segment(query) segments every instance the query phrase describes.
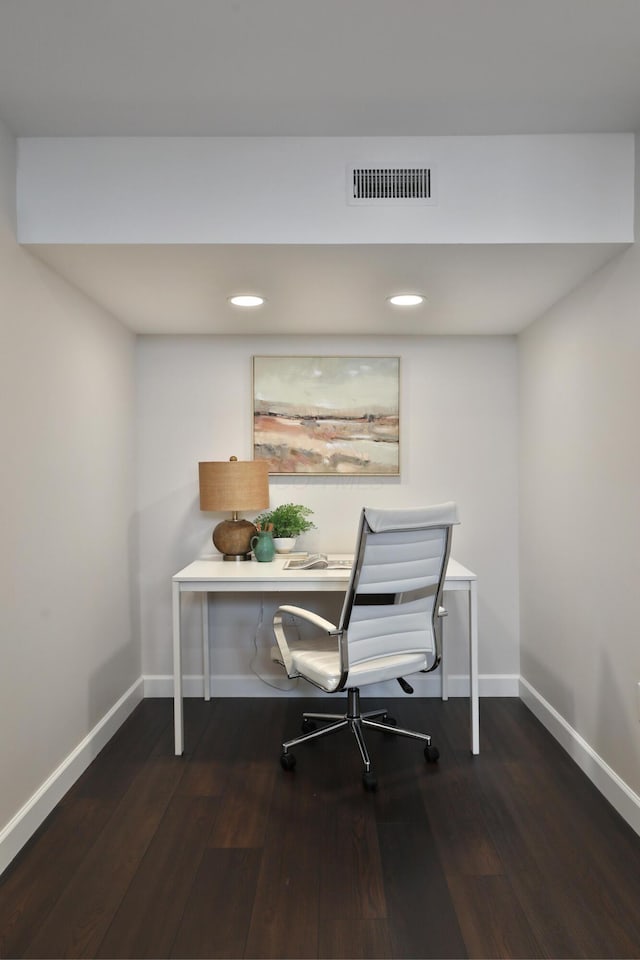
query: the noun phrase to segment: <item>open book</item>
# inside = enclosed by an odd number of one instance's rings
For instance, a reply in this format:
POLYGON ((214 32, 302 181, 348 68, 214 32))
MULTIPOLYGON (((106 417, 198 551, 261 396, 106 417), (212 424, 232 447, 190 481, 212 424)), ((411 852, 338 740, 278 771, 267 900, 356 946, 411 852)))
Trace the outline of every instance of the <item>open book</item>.
POLYGON ((289 559, 284 562, 283 569, 343 569, 350 570, 353 564, 353 559, 344 559, 340 560, 334 559, 330 559, 326 554, 312 554, 307 557, 300 559, 289 559))

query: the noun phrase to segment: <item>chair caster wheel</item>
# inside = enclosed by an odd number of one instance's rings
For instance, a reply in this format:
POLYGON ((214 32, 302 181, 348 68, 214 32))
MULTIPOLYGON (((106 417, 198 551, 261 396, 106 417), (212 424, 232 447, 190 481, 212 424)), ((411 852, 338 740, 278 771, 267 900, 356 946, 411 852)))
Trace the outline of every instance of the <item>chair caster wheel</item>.
POLYGON ((383 718, 382 722, 386 725, 390 727, 395 727, 397 726, 397 722, 395 718, 391 716, 387 715, 387 716, 383 718))
POLYGON ((296 763, 296 759, 294 755, 290 753, 285 753, 283 752, 280 757, 280 762, 282 769, 288 771, 292 771, 295 767, 296 763))
POLYGON ((315 731, 317 728, 317 723, 311 719, 305 717, 302 722, 301 728, 303 734, 309 733, 315 731))
POLYGON ((364 771, 362 778, 364 789, 370 792, 377 790, 377 779, 373 773, 364 771))
POLYGON ((438 748, 430 745, 425 747, 424 753, 426 760, 430 763, 434 763, 438 761, 440 754, 438 748))

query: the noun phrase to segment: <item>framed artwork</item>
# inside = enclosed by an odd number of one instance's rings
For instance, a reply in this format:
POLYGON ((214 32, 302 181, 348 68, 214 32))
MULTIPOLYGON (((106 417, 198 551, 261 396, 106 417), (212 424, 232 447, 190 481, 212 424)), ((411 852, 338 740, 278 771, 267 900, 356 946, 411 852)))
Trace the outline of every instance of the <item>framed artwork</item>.
POLYGON ((256 356, 253 360, 253 459, 268 460, 271 474, 360 475, 399 475, 399 357, 290 357, 256 356))

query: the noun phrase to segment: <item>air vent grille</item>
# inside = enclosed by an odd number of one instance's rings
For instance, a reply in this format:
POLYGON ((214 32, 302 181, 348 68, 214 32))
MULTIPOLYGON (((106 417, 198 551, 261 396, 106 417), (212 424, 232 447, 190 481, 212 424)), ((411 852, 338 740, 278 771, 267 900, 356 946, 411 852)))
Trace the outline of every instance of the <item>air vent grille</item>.
POLYGON ((352 167, 351 172, 351 202, 391 201, 396 202, 409 201, 428 202, 432 200, 431 168, 425 167, 404 167, 392 168, 352 167))

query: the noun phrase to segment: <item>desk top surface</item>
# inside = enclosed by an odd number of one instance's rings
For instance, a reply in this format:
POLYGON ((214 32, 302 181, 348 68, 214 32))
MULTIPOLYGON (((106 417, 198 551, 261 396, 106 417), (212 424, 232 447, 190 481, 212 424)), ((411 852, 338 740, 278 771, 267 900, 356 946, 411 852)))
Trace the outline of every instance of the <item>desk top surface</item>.
MULTIPOLYGON (((283 570, 283 566, 287 558, 286 555, 276 555, 273 561, 267 562, 249 561, 229 562, 213 557, 196 560, 185 567, 173 576, 173 581, 181 584, 210 582, 236 584, 250 583, 263 584, 274 582, 282 584, 306 584, 312 591, 317 585, 334 583, 345 584, 349 580, 350 569, 283 570)), ((446 579, 447 583, 468 582, 477 579, 477 575, 450 557, 448 564, 446 579)), ((352 559, 352 554, 327 554, 332 559, 352 559)))

